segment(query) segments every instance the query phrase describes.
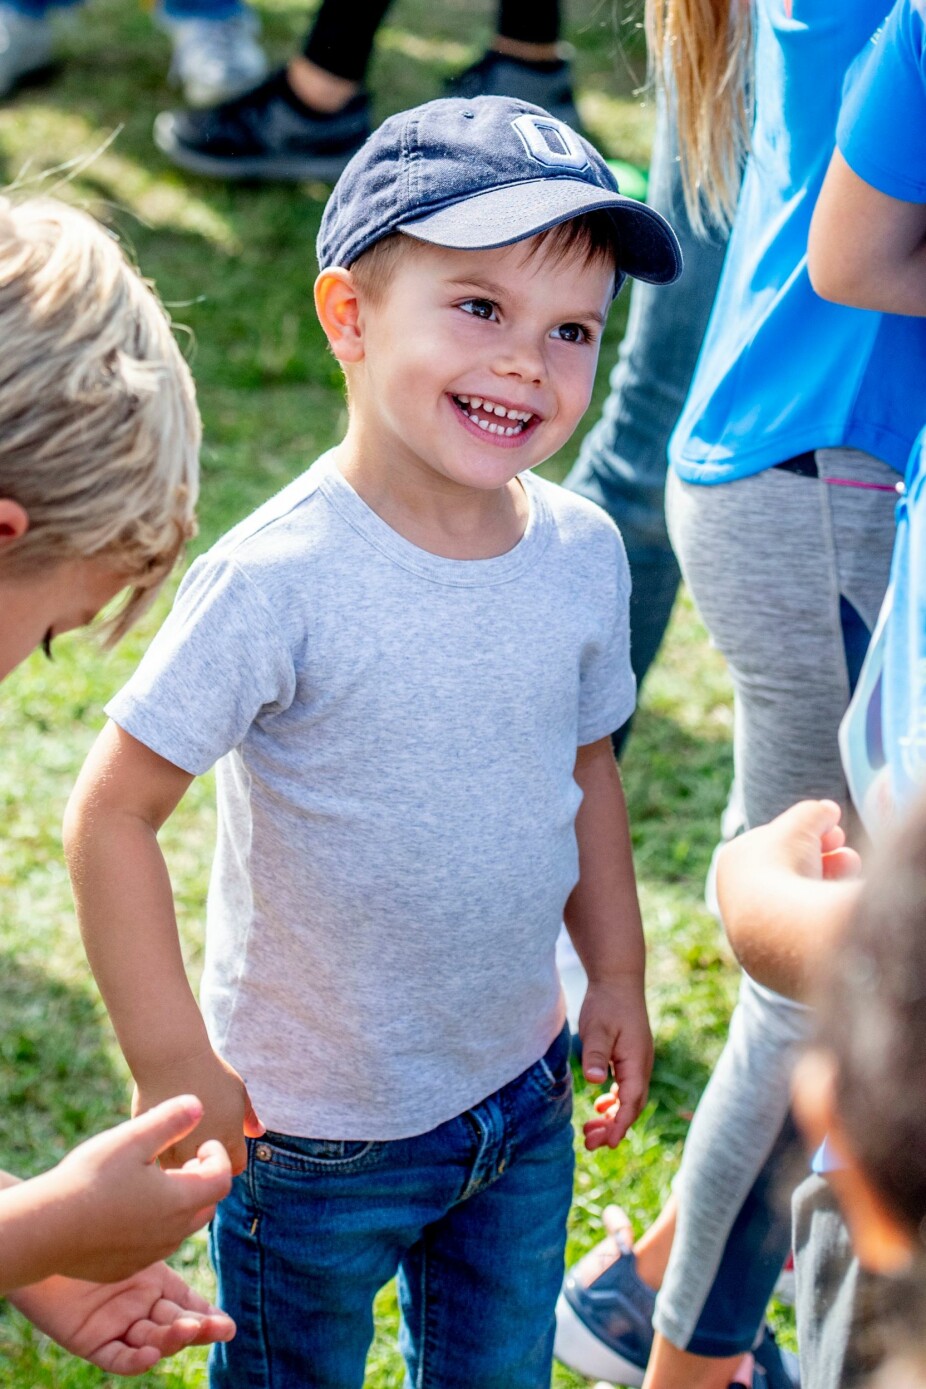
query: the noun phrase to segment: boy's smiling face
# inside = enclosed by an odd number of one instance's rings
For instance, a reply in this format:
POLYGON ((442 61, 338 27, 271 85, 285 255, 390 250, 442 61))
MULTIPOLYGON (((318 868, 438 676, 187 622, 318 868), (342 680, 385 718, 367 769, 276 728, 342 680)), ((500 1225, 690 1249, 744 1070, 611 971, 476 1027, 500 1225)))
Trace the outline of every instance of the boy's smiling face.
POLYGON ((460 251, 419 243, 399 254, 384 292, 372 304, 360 296, 358 326, 363 349, 350 369, 351 429, 378 451, 383 466, 400 482, 395 470, 449 488, 488 490, 502 488, 518 473, 546 460, 570 438, 589 404, 603 327, 612 298, 615 268, 604 260, 585 261, 579 253, 558 256, 545 246, 522 242, 498 250, 460 251))

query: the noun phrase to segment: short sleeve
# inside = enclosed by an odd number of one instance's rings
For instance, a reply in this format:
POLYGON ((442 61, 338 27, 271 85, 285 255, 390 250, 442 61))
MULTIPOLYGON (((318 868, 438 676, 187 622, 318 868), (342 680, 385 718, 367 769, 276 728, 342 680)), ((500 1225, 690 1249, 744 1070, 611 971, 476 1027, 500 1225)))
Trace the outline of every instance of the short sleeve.
POLYGON ((580 673, 580 700, 578 730, 578 745, 583 746, 608 736, 621 727, 634 712, 636 697, 636 683, 630 659, 629 605, 631 588, 630 572, 622 540, 616 527, 610 526, 609 574, 602 576, 603 585, 612 598, 612 606, 601 639, 589 641, 584 651, 580 673))
POLYGON ((897 200, 918 203, 926 202, 926 24, 924 20, 924 0, 898 0, 886 21, 847 72, 837 130, 837 146, 856 176, 886 195, 897 200))
POLYGON ((195 776, 203 774, 220 758, 240 744, 256 719, 289 707, 296 689, 294 661, 282 632, 260 590, 240 567, 226 558, 206 556, 194 563, 181 585, 173 608, 130 681, 105 709, 115 723, 159 755, 195 776))

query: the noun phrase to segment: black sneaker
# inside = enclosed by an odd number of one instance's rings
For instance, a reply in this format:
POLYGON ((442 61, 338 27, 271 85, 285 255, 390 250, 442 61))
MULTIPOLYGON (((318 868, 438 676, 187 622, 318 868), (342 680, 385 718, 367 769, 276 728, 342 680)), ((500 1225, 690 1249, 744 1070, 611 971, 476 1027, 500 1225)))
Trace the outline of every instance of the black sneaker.
POLYGON ((444 92, 445 96, 467 98, 483 95, 501 95, 524 100, 542 107, 552 115, 578 130, 581 125, 572 90, 570 64, 564 60, 534 63, 512 58, 489 50, 474 64, 446 82, 444 92))
POLYGON ((173 163, 189 172, 227 179, 279 181, 319 180, 333 183, 370 133, 369 102, 366 92, 360 92, 340 111, 331 115, 313 111, 302 103, 290 88, 283 68, 257 86, 230 101, 203 110, 175 111, 159 113, 154 124, 154 141, 173 163))

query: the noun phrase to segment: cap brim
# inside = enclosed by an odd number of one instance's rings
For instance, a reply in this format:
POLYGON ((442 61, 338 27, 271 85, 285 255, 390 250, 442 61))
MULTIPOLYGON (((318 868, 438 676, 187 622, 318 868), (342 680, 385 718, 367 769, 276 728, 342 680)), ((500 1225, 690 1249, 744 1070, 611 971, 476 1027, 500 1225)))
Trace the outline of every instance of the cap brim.
POLYGON ((417 239, 452 249, 493 249, 516 243, 584 213, 600 210, 608 211, 617 223, 620 247, 620 270, 635 278, 656 284, 671 284, 682 271, 682 254, 676 235, 663 216, 645 204, 579 179, 547 177, 494 188, 448 205, 428 215, 401 223, 397 230, 417 239))

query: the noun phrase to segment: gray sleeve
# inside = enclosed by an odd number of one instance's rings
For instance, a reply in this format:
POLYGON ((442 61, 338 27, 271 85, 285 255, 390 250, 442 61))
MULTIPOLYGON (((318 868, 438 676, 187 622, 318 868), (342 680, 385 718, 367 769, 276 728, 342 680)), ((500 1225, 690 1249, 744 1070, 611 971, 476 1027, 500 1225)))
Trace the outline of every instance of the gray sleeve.
POLYGON ((615 527, 611 527, 606 571, 600 571, 598 581, 609 597, 608 615, 603 621, 600 636, 588 643, 583 654, 580 676, 580 696, 578 730, 578 745, 583 746, 608 736, 622 726, 634 711, 636 700, 636 683, 630 660, 629 604, 631 587, 630 573, 622 540, 615 527))
POLYGON ((120 727, 161 756, 193 775, 200 775, 241 742, 257 717, 289 707, 297 684, 292 654, 271 608, 260 591, 237 565, 226 559, 207 556, 194 563, 178 591, 174 607, 127 685, 107 704, 106 713, 120 727))

